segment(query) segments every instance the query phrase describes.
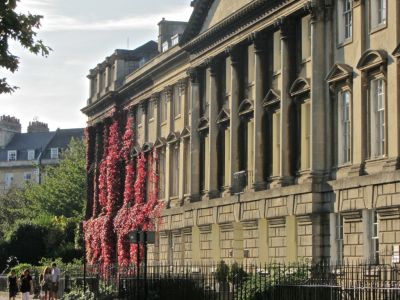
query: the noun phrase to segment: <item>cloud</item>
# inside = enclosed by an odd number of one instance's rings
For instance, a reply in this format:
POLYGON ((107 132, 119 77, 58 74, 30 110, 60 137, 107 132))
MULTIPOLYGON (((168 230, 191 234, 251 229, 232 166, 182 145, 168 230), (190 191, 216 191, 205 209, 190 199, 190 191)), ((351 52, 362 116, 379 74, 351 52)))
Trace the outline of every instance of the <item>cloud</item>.
POLYGON ((42 21, 42 26, 41 31, 45 32, 64 31, 109 31, 125 29, 147 29, 155 26, 163 17, 169 20, 187 20, 193 8, 189 7, 183 7, 181 9, 162 14, 155 14, 139 16, 127 17, 115 19, 91 20, 84 20, 64 15, 60 15, 49 13, 47 13, 45 18, 42 21))

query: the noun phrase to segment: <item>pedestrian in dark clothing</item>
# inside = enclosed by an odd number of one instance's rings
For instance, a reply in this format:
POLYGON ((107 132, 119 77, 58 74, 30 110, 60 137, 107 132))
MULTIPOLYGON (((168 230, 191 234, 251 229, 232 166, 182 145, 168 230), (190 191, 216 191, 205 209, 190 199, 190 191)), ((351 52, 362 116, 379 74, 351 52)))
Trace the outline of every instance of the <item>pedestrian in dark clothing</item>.
POLYGON ((13 269, 8 277, 9 298, 9 300, 14 300, 17 298, 15 298, 18 292, 18 288, 17 281, 16 273, 13 269))
POLYGON ((33 293, 33 283, 32 278, 28 269, 26 269, 20 279, 20 290, 22 294, 22 300, 28 300, 30 299, 29 295, 33 293))

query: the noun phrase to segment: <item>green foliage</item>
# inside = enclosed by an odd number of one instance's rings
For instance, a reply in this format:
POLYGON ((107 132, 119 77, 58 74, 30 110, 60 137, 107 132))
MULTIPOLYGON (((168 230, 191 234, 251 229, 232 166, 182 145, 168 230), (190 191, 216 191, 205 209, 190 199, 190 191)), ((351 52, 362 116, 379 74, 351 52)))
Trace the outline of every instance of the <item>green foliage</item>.
POLYGON ((21 276, 26 269, 29 269, 31 274, 38 273, 42 272, 41 271, 41 269, 37 267, 27 263, 21 263, 16 266, 12 268, 11 267, 10 274, 11 272, 11 271, 15 271, 17 276, 17 277, 21 276))
POLYGON ((228 281, 228 277, 230 270, 229 271, 229 266, 222 260, 218 263, 217 268, 215 273, 215 277, 218 283, 225 283, 228 281))
POLYGON ((46 245, 43 236, 47 234, 44 229, 44 228, 38 225, 29 223, 19 223, 11 233, 9 241, 8 249, 9 253, 17 257, 21 262, 25 262, 35 264, 43 255, 46 251, 46 245))
POLYGON ((289 266, 286 268, 282 268, 282 266, 273 264, 267 267, 268 269, 258 273, 247 276, 247 277, 242 283, 237 289, 238 292, 235 297, 235 300, 260 300, 268 298, 269 300, 268 293, 271 289, 283 284, 298 284, 307 280, 310 275, 307 266, 297 265, 289 266))
POLYGON ((95 294, 89 291, 83 292, 85 291, 78 289, 80 290, 73 290, 70 292, 63 295, 62 300, 94 300, 96 299, 95 294))
MULTIPOLYGON (((42 40, 35 39, 37 34, 36 29, 39 29, 41 25, 40 22, 42 16, 29 13, 25 14, 17 13, 16 10, 18 0, 10 0, 8 1, 0 1, 0 68, 4 68, 13 73, 18 69, 19 63, 19 57, 12 54, 9 50, 9 46, 10 40, 14 40, 27 50, 34 54, 40 54, 43 56, 47 56, 52 49, 43 44, 42 40)), ((6 78, 0 78, 0 93, 12 93, 18 87, 11 86, 7 83, 6 78)))
POLYGON ((241 282, 247 275, 247 274, 240 265, 236 262, 234 262, 231 266, 228 276, 228 281, 232 283, 237 282, 241 282))
POLYGON ((13 188, 9 190, 4 194, 0 194, 0 241, 6 238, 7 233, 11 231, 12 227, 17 221, 23 219, 24 215, 22 211, 27 205, 27 200, 21 197, 21 193, 17 188, 13 188))
POLYGON ((5 266, 5 262, 9 256, 16 256, 22 262, 37 264, 41 257, 63 257, 65 263, 82 256, 82 247, 76 247, 76 245, 83 242, 80 226, 86 201, 86 178, 85 145, 82 140, 71 140, 68 148, 62 155, 62 159, 59 166, 46 169, 46 177, 41 185, 32 184, 27 186, 22 190, 12 190, 5 196, 0 197, 0 203, 5 204, 0 206, 0 272, 5 266))
POLYGON ((30 204, 29 209, 26 214, 33 217, 45 214, 60 217, 59 221, 61 225, 66 220, 61 218, 81 218, 83 214, 84 205, 86 201, 86 174, 85 145, 83 140, 76 140, 72 139, 70 143, 69 147, 62 155, 59 166, 46 168, 44 182, 40 185, 33 185, 25 190, 24 196, 30 204))

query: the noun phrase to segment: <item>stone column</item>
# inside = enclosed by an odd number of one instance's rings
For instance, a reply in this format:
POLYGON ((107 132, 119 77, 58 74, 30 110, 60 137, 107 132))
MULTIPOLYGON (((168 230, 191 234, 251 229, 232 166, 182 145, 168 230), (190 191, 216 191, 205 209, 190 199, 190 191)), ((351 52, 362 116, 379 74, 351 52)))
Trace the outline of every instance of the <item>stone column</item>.
POLYGON ((325 31, 324 19, 324 9, 322 5, 311 9, 311 59, 312 67, 311 90, 310 94, 311 98, 311 144, 310 163, 311 175, 319 177, 323 174, 326 164, 326 148, 326 118, 325 114, 328 99, 325 92, 326 85, 325 78, 325 56, 327 55, 327 51, 325 51, 324 35, 325 31))
POLYGON ((231 189, 233 185, 234 173, 239 171, 239 160, 238 141, 238 137, 240 122, 238 111, 240 99, 239 100, 240 94, 240 73, 240 64, 239 60, 240 54, 240 48, 236 47, 237 48, 228 48, 227 51, 229 53, 231 60, 231 86, 229 106, 230 112, 230 162, 226 162, 230 164, 230 180, 229 185, 231 189))
POLYGON ((198 201, 200 197, 200 137, 197 129, 198 129, 200 114, 200 91, 198 73, 198 69, 193 68, 188 70, 188 74, 190 79, 190 100, 192 104, 191 118, 191 122, 190 127, 191 127, 190 150, 190 162, 191 166, 190 185, 190 202, 198 201))
POLYGON ((218 126, 216 120, 218 115, 218 111, 217 76, 217 63, 215 60, 216 59, 208 61, 207 76, 207 80, 209 80, 209 84, 210 88, 208 89, 209 95, 207 95, 209 102, 209 122, 208 147, 207 151, 209 152, 209 165, 208 186, 208 198, 212 199, 218 197, 219 193, 218 188, 218 153, 217 148, 218 126))
POLYGON ((156 133, 155 131, 155 140, 159 137, 160 137, 161 132, 160 131, 160 123, 159 108, 159 104, 160 94, 158 93, 152 95, 150 101, 154 102, 153 103, 154 111, 153 110, 153 115, 156 133))
POLYGON ((292 83, 291 68, 292 63, 291 58, 291 50, 293 35, 293 22, 290 20, 285 20, 281 19, 278 24, 281 30, 281 86, 281 112, 280 149, 281 152, 280 157, 280 174, 279 185, 286 185, 291 183, 292 179, 291 173, 290 138, 290 105, 292 100, 290 94, 290 88, 292 83))
POLYGON ((170 143, 166 145, 165 162, 165 184, 164 188, 165 192, 165 202, 167 205, 167 207, 170 207, 171 186, 171 180, 170 182, 171 176, 170 177, 171 169, 171 165, 172 147, 175 145, 170 143))
POLYGON ((259 32, 256 32, 250 36, 254 44, 254 54, 255 58, 254 75, 255 80, 254 101, 254 135, 253 140, 254 144, 253 159, 253 190, 261 190, 266 187, 264 170, 265 170, 264 144, 262 122, 264 109, 262 104, 264 97, 264 87, 265 77, 263 71, 265 67, 265 61, 264 57, 265 53, 266 40, 265 36, 259 32))
POLYGON ((173 86, 168 86, 165 91, 166 95, 167 107, 167 132, 170 133, 174 131, 174 125, 173 106, 173 86))
POLYGON ((189 121, 188 114, 188 110, 189 110, 187 98, 188 97, 187 90, 187 78, 186 78, 179 81, 179 86, 181 98, 181 114, 183 119, 183 123, 185 127, 189 125, 188 122, 189 121))
POLYGON ((142 110, 142 123, 144 136, 143 143, 145 143, 149 141, 149 128, 148 115, 148 111, 147 102, 143 101, 140 105, 142 110))
POLYGON ((182 200, 184 199, 184 187, 185 179, 184 177, 188 175, 186 174, 185 169, 185 164, 184 166, 185 160, 184 161, 185 152, 184 154, 185 148, 185 139, 183 138, 180 139, 179 158, 179 171, 178 175, 179 175, 178 193, 179 199, 182 200))

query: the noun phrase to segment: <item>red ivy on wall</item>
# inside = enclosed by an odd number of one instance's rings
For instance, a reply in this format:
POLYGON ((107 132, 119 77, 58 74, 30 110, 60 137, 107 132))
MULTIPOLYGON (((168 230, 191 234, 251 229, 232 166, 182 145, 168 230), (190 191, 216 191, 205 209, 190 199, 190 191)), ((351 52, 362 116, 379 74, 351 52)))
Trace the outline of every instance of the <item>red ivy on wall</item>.
MULTIPOLYGON (((155 230, 155 222, 161 214, 161 206, 158 201, 158 195, 157 154, 155 150, 147 153, 140 153, 136 159, 131 157, 134 134, 132 117, 128 117, 121 142, 120 122, 121 118, 115 117, 113 123, 109 126, 104 125, 103 136, 103 156, 98 168, 98 178, 94 178, 94 186, 98 180, 98 186, 94 192, 98 191, 98 201, 103 211, 98 216, 93 202, 93 216, 84 223, 86 254, 88 262, 92 264, 101 263, 103 270, 117 260, 120 265, 127 265, 136 259, 137 251, 135 245, 130 245, 127 240, 128 233, 134 229, 155 230)), ((96 139, 96 147, 100 146, 96 139)), ((97 199, 95 194, 93 199, 97 199)))

